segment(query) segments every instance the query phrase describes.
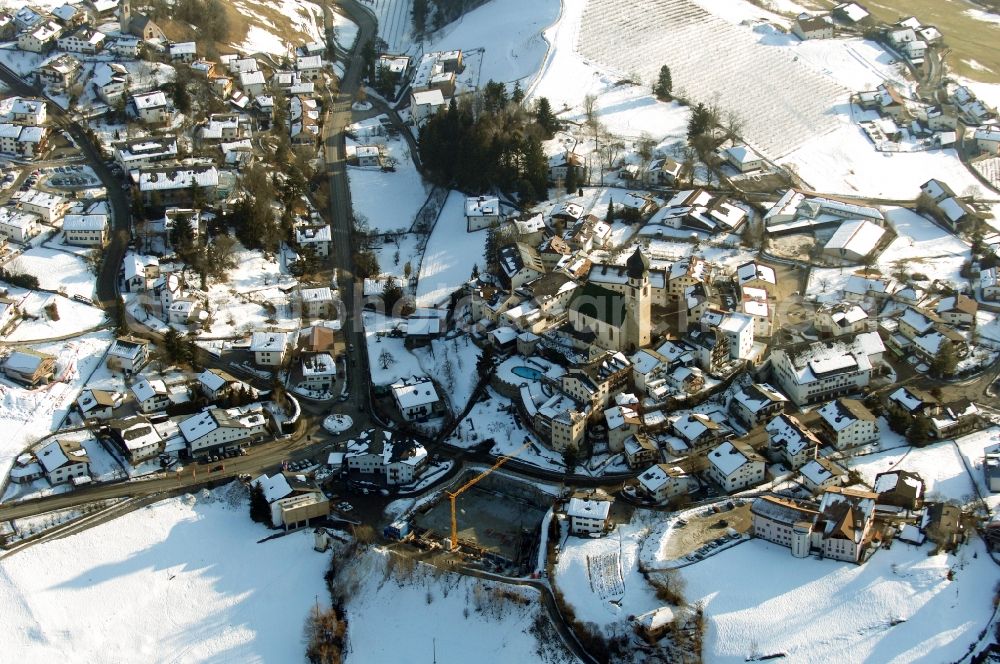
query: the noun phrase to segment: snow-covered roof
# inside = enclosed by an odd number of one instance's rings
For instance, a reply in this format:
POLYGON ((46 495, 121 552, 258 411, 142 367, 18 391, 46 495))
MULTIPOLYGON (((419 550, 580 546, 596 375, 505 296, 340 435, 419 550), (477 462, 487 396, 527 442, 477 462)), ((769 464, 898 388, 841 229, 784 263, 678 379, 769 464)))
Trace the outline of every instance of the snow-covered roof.
POLYGON ((165 395, 167 392, 166 387, 163 381, 158 379, 151 381, 141 375, 132 385, 130 388, 137 401, 141 403, 157 395, 165 395))
POLYGON ((427 380, 408 383, 399 383, 395 384, 391 387, 394 396, 401 408, 413 408, 437 403, 440 399, 432 382, 427 380))
POLYGON ((302 360, 302 370, 303 376, 335 376, 337 372, 335 360, 331 355, 324 353, 318 353, 304 356, 302 360))
POLYGON ((611 505, 611 501, 603 500, 595 500, 575 497, 570 499, 566 509, 566 514, 571 518, 582 518, 606 520, 609 514, 611 505))
POLYGON ((249 85, 261 85, 265 84, 266 80, 263 72, 258 70, 253 71, 240 72, 240 84, 243 88, 249 85))
POLYGON ((63 230, 67 232, 72 231, 104 231, 108 226, 108 216, 101 214, 69 214, 64 217, 63 222, 63 230))
POLYGON ((329 302, 333 300, 333 291, 328 287, 316 287, 318 288, 301 289, 300 294, 303 302, 329 302))
POLYGON ((219 172, 214 165, 199 165, 184 167, 152 169, 142 169, 139 174, 139 187, 141 191, 184 189, 194 186, 203 187, 216 187, 219 183, 219 172))
POLYGON ((168 106, 165 94, 161 91, 157 90, 152 92, 141 94, 137 94, 133 95, 133 102, 137 110, 145 110, 164 107, 168 106))
POLYGON ((249 348, 250 352, 283 352, 287 346, 288 340, 288 335, 283 332, 277 332, 257 331, 252 334, 249 348))
POLYGON ((196 54, 197 47, 195 41, 190 41, 188 42, 183 42, 171 44, 169 47, 169 53, 171 56, 184 55, 192 55, 196 54))
POLYGON ((267 502, 272 503, 285 497, 292 493, 292 489, 288 482, 286 477, 281 472, 269 477, 266 473, 251 481, 251 486, 260 484, 267 502))
POLYGON ((688 475, 679 466, 671 466, 667 464, 657 464, 649 468, 638 476, 639 483, 649 492, 655 492, 670 480, 676 478, 683 478, 688 475))
POLYGON ((843 222, 824 247, 824 250, 836 250, 850 252, 859 256, 865 256, 873 250, 885 233, 885 229, 867 220, 855 220, 843 222))
POLYGON ((719 470, 723 476, 728 477, 745 464, 753 462, 762 462, 761 458, 746 447, 741 450, 730 441, 726 441, 711 451, 708 456, 709 462, 719 470))
POLYGON ((53 440, 40 449, 37 455, 39 461, 47 474, 52 472, 68 463, 68 459, 61 447, 58 440, 53 440))
POLYGON ((466 198, 465 213, 467 217, 475 216, 494 217, 499 217, 500 211, 499 199, 494 196, 480 196, 478 197, 470 197, 466 198))
POLYGON ((856 422, 865 421, 874 421, 874 415, 857 400, 849 399, 838 399, 823 405, 817 412, 827 425, 835 432, 839 432, 856 422))

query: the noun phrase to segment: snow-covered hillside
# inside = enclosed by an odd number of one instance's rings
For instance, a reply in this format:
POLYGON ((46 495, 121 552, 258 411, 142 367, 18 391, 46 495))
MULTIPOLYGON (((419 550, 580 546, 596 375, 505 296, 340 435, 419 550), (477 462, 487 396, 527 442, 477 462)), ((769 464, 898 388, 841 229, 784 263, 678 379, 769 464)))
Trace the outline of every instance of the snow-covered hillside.
POLYGON ((302 659, 301 629, 309 608, 325 596, 322 580, 328 556, 313 552, 311 530, 257 544, 269 532, 250 521, 244 498, 230 505, 222 490, 163 501, 77 535, 30 548, 3 561, 0 571, 0 607, 5 623, 4 658, 24 664, 56 662, 290 662, 302 659))

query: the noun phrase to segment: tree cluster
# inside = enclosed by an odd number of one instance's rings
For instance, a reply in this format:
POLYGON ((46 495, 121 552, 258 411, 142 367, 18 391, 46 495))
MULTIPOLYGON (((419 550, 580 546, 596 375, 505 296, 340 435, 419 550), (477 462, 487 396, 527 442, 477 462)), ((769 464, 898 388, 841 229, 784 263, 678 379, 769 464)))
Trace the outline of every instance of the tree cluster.
POLYGON ((165 357, 168 362, 172 364, 184 365, 187 364, 193 365, 195 362, 197 349, 195 345, 193 337, 181 335, 176 329, 170 327, 164 335, 162 349, 165 357))
POLYGON ((29 289, 39 289, 39 281, 37 277, 33 275, 25 273, 19 273, 11 272, 4 268, 0 268, 0 279, 14 286, 29 289))
POLYGON ((451 101, 447 109, 430 118, 421 131, 419 142, 420 156, 431 180, 440 185, 476 192, 498 189, 519 194, 523 202, 545 200, 548 196, 548 161, 542 149, 541 140, 551 137, 558 124, 546 99, 539 100, 531 114, 509 98, 502 84, 490 81, 476 100, 451 101))

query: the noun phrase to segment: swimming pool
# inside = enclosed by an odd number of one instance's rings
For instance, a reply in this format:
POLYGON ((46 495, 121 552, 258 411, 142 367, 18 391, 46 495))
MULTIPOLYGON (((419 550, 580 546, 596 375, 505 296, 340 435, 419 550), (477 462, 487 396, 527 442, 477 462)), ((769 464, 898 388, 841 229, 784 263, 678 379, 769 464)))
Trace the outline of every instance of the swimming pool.
POLYGON ((512 373, 520 377, 533 380, 539 380, 542 375, 542 372, 533 368, 525 366, 517 366, 510 369, 512 373))

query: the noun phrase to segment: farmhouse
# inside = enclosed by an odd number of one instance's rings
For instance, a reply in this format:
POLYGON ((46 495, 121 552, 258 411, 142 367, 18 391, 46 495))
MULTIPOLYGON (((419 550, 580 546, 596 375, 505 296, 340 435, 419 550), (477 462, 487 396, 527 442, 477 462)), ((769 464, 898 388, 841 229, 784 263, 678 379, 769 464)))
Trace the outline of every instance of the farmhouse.
POLYGON ((857 262, 862 260, 874 251, 886 232, 883 228, 867 220, 853 220, 842 223, 834 234, 824 246, 823 251, 825 255, 846 259, 857 262))
POLYGON ((4 373, 11 379, 31 387, 49 383, 55 375, 55 357, 29 348, 12 351, 4 361, 3 366, 4 373))
POLYGON ((501 211, 499 200, 496 196, 480 196, 466 198, 465 214, 467 223, 467 231, 471 232, 480 230, 502 222, 505 218, 501 211))
POLYGON ((90 460, 86 451, 79 442, 60 439, 48 443, 37 452, 37 458, 44 471, 46 477, 53 486, 67 482, 80 483, 90 476, 90 460))
POLYGON ((834 35, 834 27, 833 23, 828 16, 813 16, 803 13, 798 16, 792 23, 792 32, 803 41, 811 39, 831 39, 834 35))

